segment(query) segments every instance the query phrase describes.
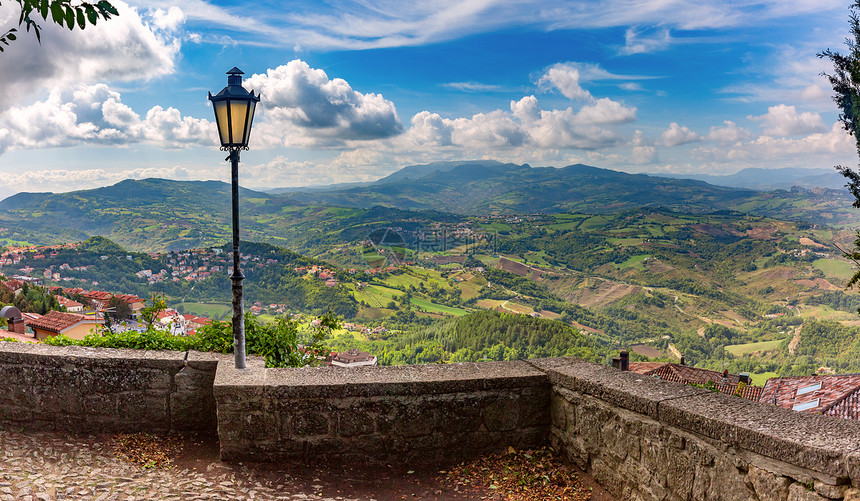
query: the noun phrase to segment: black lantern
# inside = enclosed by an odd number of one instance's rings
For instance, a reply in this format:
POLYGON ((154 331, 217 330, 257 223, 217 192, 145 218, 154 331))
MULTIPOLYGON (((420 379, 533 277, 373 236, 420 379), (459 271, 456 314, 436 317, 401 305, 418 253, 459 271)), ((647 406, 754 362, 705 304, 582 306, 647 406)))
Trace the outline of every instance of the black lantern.
POLYGON ((247 149, 256 104, 260 99, 259 95, 255 96, 253 91, 249 92, 242 87, 242 78, 243 72, 234 66, 228 73, 228 85, 214 96, 209 93, 209 99, 213 105, 221 145, 223 150, 238 149, 247 149))
POLYGON ((243 282, 244 276, 240 268, 239 235, 238 174, 239 151, 248 149, 248 142, 256 105, 260 98, 242 87, 242 71, 235 67, 228 71, 228 85, 213 97, 209 92, 209 99, 213 104, 222 151, 227 150, 230 154, 227 159, 231 162, 231 182, 233 237, 233 268, 230 277, 232 284, 232 323, 234 342, 235 368, 245 369, 245 342, 243 304, 243 282))

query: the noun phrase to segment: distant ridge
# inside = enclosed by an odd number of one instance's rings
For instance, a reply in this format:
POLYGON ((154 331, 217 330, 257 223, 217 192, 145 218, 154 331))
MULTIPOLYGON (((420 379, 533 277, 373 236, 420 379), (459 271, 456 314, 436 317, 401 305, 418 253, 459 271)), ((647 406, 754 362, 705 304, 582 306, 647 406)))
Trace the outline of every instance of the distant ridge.
POLYGON ((789 189, 795 186, 806 188, 817 188, 842 189, 845 185, 845 178, 832 169, 792 168, 767 169, 759 168, 747 168, 733 174, 727 175, 687 174, 657 173, 648 175, 677 179, 694 179, 704 181, 714 185, 761 190, 789 189))

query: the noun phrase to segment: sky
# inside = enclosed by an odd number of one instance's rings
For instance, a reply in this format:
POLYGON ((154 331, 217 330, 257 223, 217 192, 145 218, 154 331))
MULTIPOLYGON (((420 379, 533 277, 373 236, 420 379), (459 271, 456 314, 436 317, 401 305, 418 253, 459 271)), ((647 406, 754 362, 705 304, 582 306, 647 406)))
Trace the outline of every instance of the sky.
MULTIPOLYGON (((244 86, 262 94, 251 134, 250 150, 241 153, 240 185, 261 189, 375 180, 408 165, 445 160, 489 159, 555 168, 578 163, 628 172, 730 174, 745 168, 827 168, 858 163, 853 140, 839 125, 830 87, 821 73, 832 68, 815 54, 827 48, 845 51, 849 2, 828 0, 763 0, 759 1, 641 0, 562 1, 558 0, 327 0, 208 2, 200 0, 114 1, 120 16, 74 32, 43 22, 42 42, 23 32, 0 56, 0 199, 20 191, 62 192, 110 185, 125 179, 156 177, 183 180, 229 180, 229 166, 219 150, 212 109, 206 97, 226 86, 226 71, 235 65, 244 71, 244 86)), ((17 1, 0 3, 0 33, 18 23, 17 1)))

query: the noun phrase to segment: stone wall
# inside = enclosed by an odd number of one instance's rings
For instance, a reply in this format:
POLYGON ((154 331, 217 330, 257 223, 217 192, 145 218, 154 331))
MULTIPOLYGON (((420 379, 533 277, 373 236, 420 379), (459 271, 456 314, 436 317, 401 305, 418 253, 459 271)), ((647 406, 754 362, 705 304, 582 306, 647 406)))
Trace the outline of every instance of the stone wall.
POLYGON ((191 352, 155 352, 51 346, 0 342, 0 426, 84 432, 211 430, 217 425, 223 460, 363 461, 443 464, 513 447, 524 448, 551 444, 595 477, 608 490, 624 500, 657 500, 860 501, 860 422, 786 410, 702 389, 659 380, 571 358, 510 362, 390 367, 265 369, 260 359, 249 357, 249 369, 234 370, 232 357, 191 352))
POLYGON ((549 430, 550 389, 546 376, 526 362, 490 362, 484 363, 387 367, 275 369, 237 370, 226 364, 219 366, 215 382, 221 455, 223 460, 235 460, 370 461, 406 464, 415 462, 440 464, 514 447, 533 447, 545 444, 549 430))
POLYGON ((735 500, 790 501, 860 500, 860 422, 796 412, 694 387, 685 386, 574 359, 548 359, 533 362, 545 371, 553 384, 550 442, 588 472, 609 491, 626 500, 735 500))
POLYGON ((220 356, 193 352, 123 350, 76 347, 57 347, 24 343, 0 342, 0 422, 27 429, 62 430, 80 433, 125 431, 214 430, 216 426, 216 412, 212 385, 220 356))

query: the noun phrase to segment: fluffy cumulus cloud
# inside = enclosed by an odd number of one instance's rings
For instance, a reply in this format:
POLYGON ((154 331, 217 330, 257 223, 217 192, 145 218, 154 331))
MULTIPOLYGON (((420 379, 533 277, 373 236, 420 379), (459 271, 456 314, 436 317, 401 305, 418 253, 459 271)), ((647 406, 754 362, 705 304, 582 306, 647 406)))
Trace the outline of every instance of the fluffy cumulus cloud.
POLYGON ((644 134, 641 130, 636 130, 631 141, 632 148, 630 156, 630 160, 632 163, 637 165, 653 163, 658 161, 658 155, 655 147, 649 143, 644 134))
POLYGON ((582 88, 580 84, 580 73, 579 69, 568 64, 562 63, 551 66, 546 70, 539 80, 538 85, 546 87, 555 87, 563 95, 569 99, 573 100, 582 99, 589 100, 593 98, 590 92, 582 88))
POLYGON ((731 165, 736 169, 751 166, 787 166, 828 167, 835 164, 850 162, 856 155, 853 138, 843 130, 837 121, 830 129, 823 132, 817 132, 800 137, 777 137, 765 135, 746 141, 737 142, 729 147, 722 146, 714 147, 701 147, 693 150, 693 156, 705 165, 731 165))
POLYGON ((311 68, 305 61, 293 60, 287 64, 269 70, 264 74, 256 74, 246 80, 246 86, 262 93, 261 119, 262 135, 275 139, 288 145, 317 146, 339 146, 348 141, 355 141, 388 138, 400 134, 403 130, 393 103, 379 94, 371 93, 364 94, 355 90, 342 78, 330 79, 323 70, 311 68))
POLYGON ((180 148, 198 144, 210 145, 216 143, 214 125, 206 120, 183 116, 174 108, 152 107, 143 118, 122 102, 121 95, 103 83, 90 86, 80 86, 69 92, 52 92, 48 98, 28 106, 10 108, 0 116, 0 138, 6 138, 0 144, 0 153, 9 149, 20 149, 73 146, 80 144, 123 145, 138 143, 148 143, 167 148, 180 148))
POLYGON ((724 144, 729 144, 747 140, 752 136, 749 130, 739 126, 735 123, 727 120, 723 122, 723 126, 716 126, 712 127, 706 137, 709 140, 724 144))
POLYGON ((423 111, 412 116, 411 127, 401 141, 401 147, 415 149, 432 147, 453 149, 459 147, 477 151, 492 149, 538 148, 542 150, 562 150, 571 149, 592 150, 619 144, 624 142, 616 126, 634 121, 637 109, 607 98, 596 98, 580 85, 583 80, 612 79, 619 77, 592 65, 579 65, 575 63, 560 63, 547 68, 537 81, 539 88, 545 91, 557 90, 578 105, 560 109, 543 109, 534 94, 511 102, 508 109, 476 114, 472 116, 449 119, 428 111, 423 111))
POLYGON ((762 122, 763 124, 763 134, 770 136, 790 136, 821 132, 827 130, 820 115, 816 113, 808 112, 798 113, 795 106, 781 104, 767 108, 769 113, 759 116, 750 116, 749 119, 762 122))
POLYGON ((49 191, 87 189, 96 186, 111 185, 126 179, 164 178, 182 180, 200 180, 211 179, 211 171, 207 169, 195 171, 184 167, 172 166, 173 167, 143 168, 125 170, 87 169, 74 170, 62 169, 38 170, 25 170, 4 173, 3 175, 8 184, 14 186, 20 191, 49 191))
POLYGON ((425 111, 412 117, 412 125, 403 139, 413 147, 463 147, 475 149, 488 148, 514 148, 523 147, 590 149, 603 148, 623 141, 613 126, 629 122, 635 119, 635 109, 607 99, 599 99, 576 110, 572 108, 543 110, 535 96, 527 96, 517 101, 510 101, 510 111, 496 110, 492 112, 476 114, 468 118, 446 119, 437 114, 425 111))
MULTIPOLYGON (((174 72, 174 61, 181 45, 178 40, 159 27, 174 28, 180 23, 181 10, 171 9, 155 16, 155 22, 146 22, 137 11, 120 0, 112 2, 120 12, 119 16, 86 29, 71 31, 47 22, 43 23, 42 41, 41 46, 31 34, 23 34, 0 57, 0 72, 3 76, 3 84, 0 88, 0 113, 7 108, 37 99, 47 92, 82 83, 89 84, 101 81, 122 81, 145 80, 166 75, 174 72)), ((0 12, 0 26, 7 26, 17 22, 16 2, 3 2, 0 12)))
POLYGON ((660 135, 660 144, 667 147, 673 147, 697 141, 701 139, 696 133, 685 126, 681 126, 673 121, 668 128, 660 135))

